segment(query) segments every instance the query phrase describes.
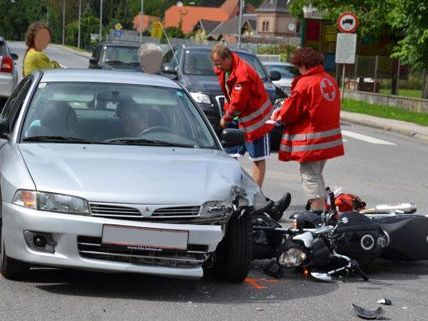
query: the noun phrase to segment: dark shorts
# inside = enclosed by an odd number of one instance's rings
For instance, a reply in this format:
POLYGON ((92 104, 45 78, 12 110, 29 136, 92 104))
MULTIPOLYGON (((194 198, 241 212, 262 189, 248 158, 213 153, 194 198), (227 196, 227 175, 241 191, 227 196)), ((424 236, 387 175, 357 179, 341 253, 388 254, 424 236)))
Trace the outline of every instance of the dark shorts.
POLYGON ((269 132, 262 137, 251 142, 245 142, 245 145, 242 145, 234 147, 226 148, 224 149, 230 156, 237 157, 243 156, 248 151, 249 157, 252 161, 257 161, 265 159, 270 155, 270 141, 269 132))

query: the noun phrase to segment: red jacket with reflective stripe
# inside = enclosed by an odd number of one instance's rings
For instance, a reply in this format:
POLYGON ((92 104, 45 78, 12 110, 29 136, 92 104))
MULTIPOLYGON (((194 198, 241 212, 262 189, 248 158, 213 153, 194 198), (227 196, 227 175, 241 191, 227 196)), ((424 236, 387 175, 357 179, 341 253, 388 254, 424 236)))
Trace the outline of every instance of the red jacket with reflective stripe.
POLYGON ((276 119, 286 125, 282 138, 279 154, 279 159, 285 161, 294 160, 300 162, 316 161, 333 158, 344 154, 344 150, 340 126, 340 94, 338 86, 334 78, 324 71, 324 67, 320 65, 311 69, 305 74, 295 78, 292 84, 292 89, 290 97, 285 100, 276 119))
POLYGON ((272 106, 266 91, 262 80, 257 72, 235 53, 232 53, 232 69, 226 83, 225 80, 225 72, 216 67, 214 69, 227 102, 224 106, 224 114, 223 118, 228 122, 238 115, 239 123, 239 128, 244 131, 246 141, 252 141, 258 139, 271 130, 273 126, 264 123, 271 118, 270 117, 272 106))

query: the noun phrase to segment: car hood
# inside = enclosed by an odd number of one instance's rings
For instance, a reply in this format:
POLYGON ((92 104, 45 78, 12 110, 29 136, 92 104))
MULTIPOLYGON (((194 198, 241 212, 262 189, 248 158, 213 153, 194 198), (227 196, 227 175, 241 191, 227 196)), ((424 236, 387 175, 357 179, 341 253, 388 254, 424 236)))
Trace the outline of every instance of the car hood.
POLYGON ((209 200, 231 200, 231 186, 239 186, 255 197, 261 192, 255 184, 241 168, 238 162, 221 151, 217 150, 137 146, 57 144, 40 143, 28 143, 20 145, 20 150, 37 190, 81 196, 89 201, 150 204, 200 204, 209 200))

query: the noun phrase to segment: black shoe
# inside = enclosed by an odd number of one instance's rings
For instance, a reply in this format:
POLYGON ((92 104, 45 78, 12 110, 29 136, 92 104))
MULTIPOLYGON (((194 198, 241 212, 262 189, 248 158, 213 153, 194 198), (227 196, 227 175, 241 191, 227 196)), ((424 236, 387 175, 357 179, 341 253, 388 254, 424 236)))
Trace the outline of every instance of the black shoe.
POLYGON ((282 217, 285 210, 289 207, 291 200, 291 195, 290 193, 286 193, 281 199, 276 202, 275 202, 273 206, 269 212, 269 214, 274 220, 279 221, 282 217))

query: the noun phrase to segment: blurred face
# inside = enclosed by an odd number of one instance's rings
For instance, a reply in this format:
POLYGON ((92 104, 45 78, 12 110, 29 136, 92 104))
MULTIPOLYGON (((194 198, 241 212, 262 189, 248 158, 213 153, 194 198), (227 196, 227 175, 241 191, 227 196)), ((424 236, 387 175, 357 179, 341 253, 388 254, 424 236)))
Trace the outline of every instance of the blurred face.
POLYGON ((304 67, 306 66, 299 66, 298 69, 299 67, 299 71, 302 76, 304 74, 309 70, 304 67))
POLYGON ((215 53, 214 53, 211 58, 213 65, 214 66, 225 72, 227 72, 231 71, 232 64, 232 60, 231 57, 222 58, 219 54, 215 53))
POLYGON ((36 50, 38 51, 42 51, 47 47, 50 40, 50 33, 47 29, 43 28, 38 31, 35 37, 35 43, 34 45, 36 50))

